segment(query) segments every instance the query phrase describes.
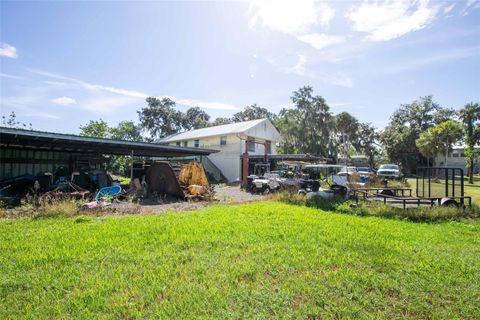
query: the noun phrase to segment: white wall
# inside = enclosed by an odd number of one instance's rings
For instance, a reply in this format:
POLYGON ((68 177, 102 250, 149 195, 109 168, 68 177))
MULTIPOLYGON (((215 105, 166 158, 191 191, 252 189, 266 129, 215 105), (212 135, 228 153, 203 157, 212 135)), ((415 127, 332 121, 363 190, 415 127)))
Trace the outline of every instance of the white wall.
MULTIPOLYGON (((449 167, 453 167, 462 168, 464 171, 465 176, 467 174, 467 170, 465 164, 464 150, 462 149, 457 149, 450 152, 450 153, 447 158, 447 166, 449 167)), ((435 159, 435 166, 442 167, 444 166, 445 159, 445 155, 438 155, 435 159)), ((475 163, 474 168, 474 172, 478 172, 480 169, 480 165, 478 159, 473 163, 475 163)))
MULTIPOLYGON (((276 149, 276 144, 280 139, 280 135, 270 122, 266 121, 254 127, 249 130, 239 138, 236 134, 227 135, 227 141, 226 145, 220 145, 220 136, 215 136, 199 138, 199 147, 203 148, 219 150, 219 152, 211 154, 208 157, 222 172, 229 182, 239 181, 241 176, 241 161, 240 157, 243 153, 245 149, 245 140, 247 137, 251 137, 258 141, 271 141, 271 154, 277 154, 276 149)), ((263 155, 265 152, 264 146, 260 144, 255 144, 255 151, 248 153, 252 155, 263 155)), ((188 147, 194 147, 194 140, 188 140, 188 147)), ((170 142, 170 145, 176 145, 176 142, 170 142)), ((181 146, 183 146, 183 141, 181 141, 181 146)))

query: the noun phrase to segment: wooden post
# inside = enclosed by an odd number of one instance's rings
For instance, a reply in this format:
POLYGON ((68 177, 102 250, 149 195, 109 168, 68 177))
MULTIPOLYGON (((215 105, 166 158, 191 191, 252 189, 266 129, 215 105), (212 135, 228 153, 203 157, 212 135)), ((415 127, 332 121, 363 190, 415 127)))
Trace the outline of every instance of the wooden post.
POLYGON ((133 160, 134 152, 135 151, 131 150, 131 160, 130 175, 130 179, 133 180, 133 160))
POLYGON ((247 185, 247 179, 249 168, 248 146, 248 140, 245 140, 245 149, 242 158, 242 183, 245 188, 247 185))

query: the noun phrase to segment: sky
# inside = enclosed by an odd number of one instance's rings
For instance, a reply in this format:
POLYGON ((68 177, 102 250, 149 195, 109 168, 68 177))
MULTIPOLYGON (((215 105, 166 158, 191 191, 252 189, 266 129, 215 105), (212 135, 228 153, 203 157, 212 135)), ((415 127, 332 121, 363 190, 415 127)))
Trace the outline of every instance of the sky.
POLYGON ((173 98, 181 111, 198 105, 214 118, 230 116, 248 105, 257 104, 274 112, 293 106, 290 99, 294 91, 305 85, 312 86, 316 94, 324 97, 334 113, 345 111, 379 128, 386 126, 392 113, 401 105, 430 94, 440 106, 458 109, 467 103, 480 101, 480 0, 452 1, 314 1, 308 0, 278 1, 216 1, 134 2, 122 1, 54 2, 0 1, 0 110, 3 117, 14 111, 21 122, 31 123, 34 129, 54 132, 79 133, 79 126, 91 120, 103 119, 113 126, 123 120, 138 121, 137 111, 146 106, 145 97, 152 96, 173 98))

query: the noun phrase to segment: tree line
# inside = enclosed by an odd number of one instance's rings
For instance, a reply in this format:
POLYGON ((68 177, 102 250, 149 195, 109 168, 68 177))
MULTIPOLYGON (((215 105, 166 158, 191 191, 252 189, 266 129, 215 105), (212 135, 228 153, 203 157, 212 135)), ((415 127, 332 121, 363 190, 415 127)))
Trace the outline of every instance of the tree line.
POLYGON ((475 161, 479 155, 475 147, 480 139, 480 107, 478 103, 469 103, 459 111, 441 106, 433 100, 431 95, 422 97, 407 104, 403 104, 393 113, 387 126, 380 131, 369 123, 363 123, 346 111, 334 115, 324 98, 315 94, 312 87, 304 86, 293 92, 291 97, 292 107, 281 109, 277 114, 255 104, 247 106, 230 117, 212 119, 205 111, 198 107, 193 107, 183 112, 178 110, 174 101, 169 98, 150 97, 146 99, 146 106, 137 111, 139 120, 137 125, 132 121, 121 121, 117 127, 109 128, 104 120, 92 121, 80 128, 82 135, 107 137, 117 139, 137 141, 154 141, 175 133, 212 126, 265 118, 269 118, 282 136, 282 141, 277 149, 279 153, 303 153, 326 157, 336 163, 340 157, 348 157, 354 154, 364 154, 368 159, 369 166, 375 167, 382 162, 391 162, 399 164, 407 172, 414 172, 417 166, 433 165, 433 159, 440 154, 448 154, 454 143, 461 140, 466 144, 465 155, 470 178, 473 179, 473 169, 475 161))
MULTIPOLYGON (((459 111, 441 106, 433 100, 432 96, 425 96, 406 104, 402 104, 392 115, 387 126, 380 130, 368 123, 363 123, 346 111, 335 115, 323 97, 315 94, 312 87, 304 86, 293 92, 291 98, 292 106, 282 109, 276 114, 256 104, 249 105, 232 116, 213 119, 199 107, 192 107, 183 112, 177 109, 176 102, 169 98, 147 97, 146 105, 137 110, 138 122, 130 120, 122 121, 116 126, 111 127, 102 119, 90 121, 80 127, 80 135, 132 141, 154 141, 172 134, 206 127, 265 118, 269 118, 282 136, 282 141, 277 149, 279 153, 304 153, 328 158, 336 163, 340 157, 361 154, 367 156, 369 165, 375 167, 382 162, 398 163, 407 172, 414 172, 417 166, 433 165, 433 159, 440 154, 448 154, 455 142, 460 141, 465 143, 466 165, 472 178, 474 164, 479 155, 475 146, 480 142, 480 103, 468 103, 459 111)), ((2 124, 8 127, 24 127, 28 125, 20 123, 13 112, 9 118, 3 117, 2 124)))

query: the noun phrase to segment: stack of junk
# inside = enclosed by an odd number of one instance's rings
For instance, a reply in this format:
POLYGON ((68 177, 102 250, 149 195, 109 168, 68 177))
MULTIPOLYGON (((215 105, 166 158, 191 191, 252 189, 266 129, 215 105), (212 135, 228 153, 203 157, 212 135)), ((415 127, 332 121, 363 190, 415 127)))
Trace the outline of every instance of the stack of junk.
POLYGON ((42 172, 36 175, 26 174, 0 181, 0 204, 11 206, 19 205, 22 199, 29 195, 34 195, 47 199, 68 199, 95 200, 90 203, 92 207, 97 207, 99 201, 107 199, 123 199, 131 196, 138 199, 149 198, 164 198, 171 197, 179 199, 195 199, 211 201, 214 197, 214 188, 209 184, 205 170, 199 162, 193 162, 181 166, 180 170, 172 168, 169 162, 163 161, 152 162, 140 172, 136 172, 137 177, 133 179, 129 185, 121 185, 113 180, 106 171, 99 169, 69 172, 68 168, 62 166, 57 168, 54 173, 42 172))
POLYGON ((15 206, 20 204, 22 199, 28 196, 41 196, 47 199, 71 199, 84 200, 89 199, 94 195, 96 191, 106 187, 111 187, 114 183, 110 176, 106 171, 99 169, 85 169, 71 172, 66 166, 58 166, 53 174, 50 172, 40 172, 35 175, 29 174, 25 174, 0 181, 0 204, 11 206, 15 206))
POLYGON ((138 197, 155 198, 171 196, 181 199, 196 199, 210 201, 214 199, 214 187, 210 185, 204 168, 200 162, 192 162, 181 165, 180 170, 171 166, 169 162, 165 161, 156 161, 145 167, 144 172, 136 172, 137 177, 132 180, 130 186, 130 190, 138 197))

